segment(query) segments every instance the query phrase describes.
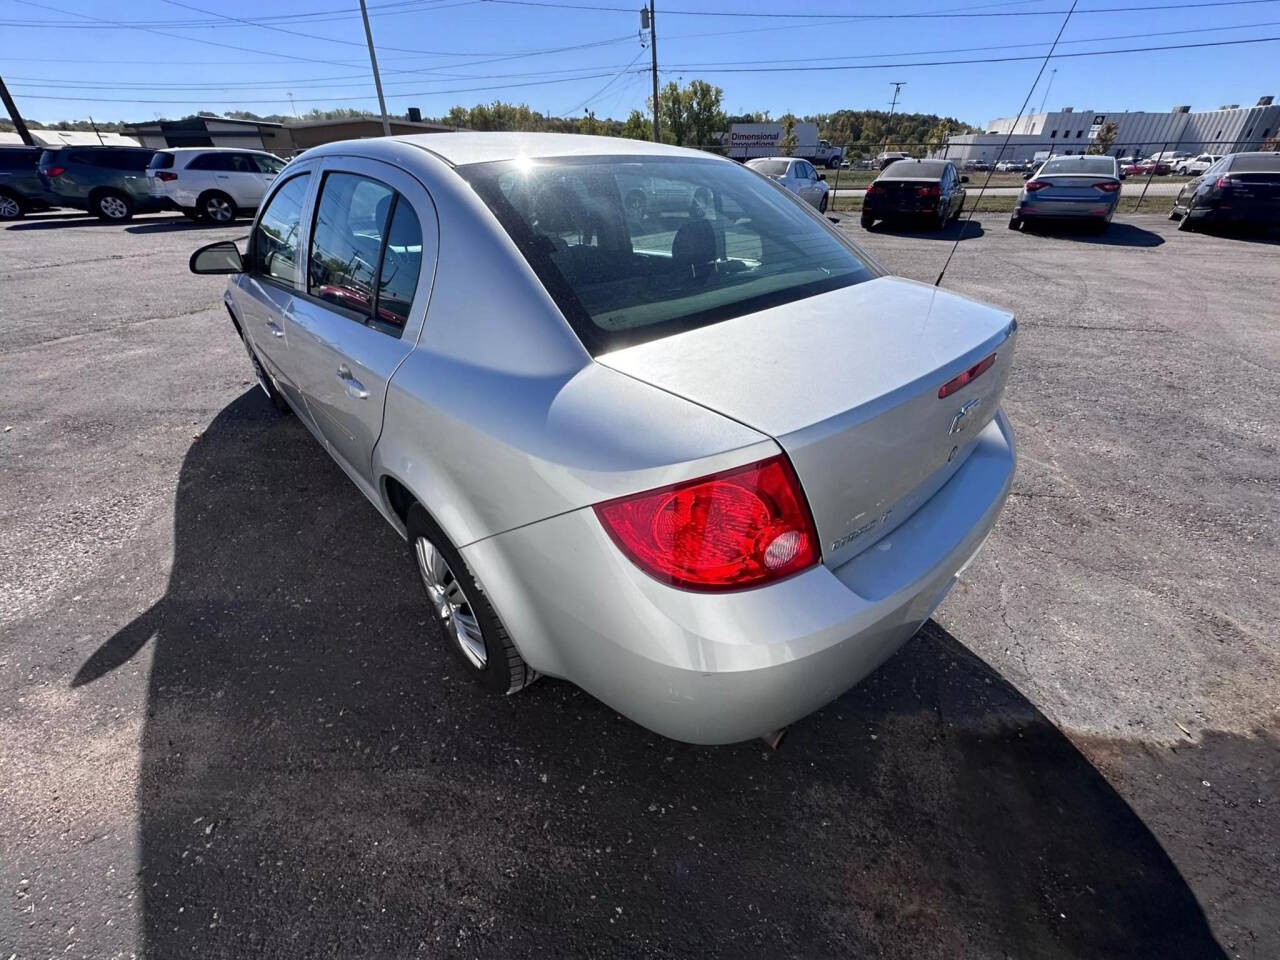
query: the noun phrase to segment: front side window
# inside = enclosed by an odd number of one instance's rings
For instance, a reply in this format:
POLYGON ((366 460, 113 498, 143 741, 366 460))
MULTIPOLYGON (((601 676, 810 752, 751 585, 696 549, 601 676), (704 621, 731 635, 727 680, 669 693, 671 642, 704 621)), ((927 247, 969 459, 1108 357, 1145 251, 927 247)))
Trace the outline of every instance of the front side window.
POLYGON ((250 155, 256 164, 259 172, 273 175, 278 174, 285 168, 285 163, 273 156, 262 154, 254 154, 250 155))
POLYGON ((230 172, 241 173, 250 173, 255 174, 259 173, 259 168, 252 154, 235 153, 225 155, 227 159, 228 168, 230 172))
POLYGON ((298 274, 299 233, 304 203, 309 183, 309 174, 303 173, 286 181, 273 196, 254 231, 251 242, 252 246, 254 272, 292 287, 298 274))
POLYGON ((856 247, 787 195, 733 163, 713 159, 615 156, 474 164, 458 168, 507 231, 588 349, 600 353, 790 302, 871 279, 880 272, 856 247), (647 193, 643 203, 622 202, 636 190, 647 193), (652 188, 655 181, 670 185, 658 195, 652 188))

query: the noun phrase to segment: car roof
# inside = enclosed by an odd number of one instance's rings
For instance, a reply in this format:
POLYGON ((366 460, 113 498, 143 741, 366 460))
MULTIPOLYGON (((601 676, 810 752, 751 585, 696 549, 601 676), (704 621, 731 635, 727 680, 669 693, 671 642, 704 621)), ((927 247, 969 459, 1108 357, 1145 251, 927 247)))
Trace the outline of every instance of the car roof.
POLYGON ((177 147, 173 148, 162 148, 154 151, 158 153, 167 153, 176 155, 190 153, 203 153, 232 152, 241 153, 245 152, 254 153, 268 153, 268 151, 255 148, 245 147, 177 147))
POLYGON ((577 156, 660 156, 723 159, 701 151, 650 142, 611 137, 534 132, 488 132, 460 131, 434 134, 420 134, 341 141, 320 145, 304 152, 307 158, 335 154, 362 153, 374 157, 394 149, 391 144, 408 144, 425 150, 454 166, 515 159, 520 157, 543 158, 577 156))

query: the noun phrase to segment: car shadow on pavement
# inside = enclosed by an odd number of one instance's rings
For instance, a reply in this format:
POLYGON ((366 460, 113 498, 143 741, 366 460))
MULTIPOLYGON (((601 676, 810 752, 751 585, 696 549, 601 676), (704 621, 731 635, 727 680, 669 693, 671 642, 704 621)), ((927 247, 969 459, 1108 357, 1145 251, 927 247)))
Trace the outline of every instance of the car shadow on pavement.
POLYGON ((980 238, 985 232, 981 221, 976 217, 970 221, 967 212, 962 212, 959 219, 951 221, 941 230, 929 226, 923 223, 917 223, 907 220, 886 223, 880 221, 871 232, 920 239, 954 242, 958 239, 965 241, 980 238))
POLYGON ((1022 229, 1027 232, 1097 245, 1132 247, 1158 247, 1166 240, 1158 234, 1129 222, 1113 220, 1105 231, 1097 232, 1092 224, 1063 220, 1059 221, 1025 221, 1022 229))
POLYGON ((795 728, 777 753, 756 742, 709 749, 670 742, 634 725, 570 684, 545 679, 510 699, 485 696, 448 657, 401 543, 294 418, 278 417, 256 387, 221 410, 185 456, 176 491, 174 559, 166 595, 90 657, 72 682, 86 684, 146 650, 152 656, 139 777, 139 876, 144 956, 571 956, 1222 957, 1196 899, 1151 832, 1080 751, 1004 679, 933 622, 871 678, 795 728))

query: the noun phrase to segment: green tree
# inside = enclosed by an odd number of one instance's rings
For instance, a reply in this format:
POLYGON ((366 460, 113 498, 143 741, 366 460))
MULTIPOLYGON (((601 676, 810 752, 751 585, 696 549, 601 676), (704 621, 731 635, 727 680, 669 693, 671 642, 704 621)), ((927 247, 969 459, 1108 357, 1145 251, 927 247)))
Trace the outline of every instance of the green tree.
POLYGON ((780 122, 782 126, 782 136, 778 142, 779 151, 782 155, 791 156, 797 147, 797 138, 795 133, 796 117, 789 112, 780 117, 780 122))
POLYGON ((591 135, 596 135, 599 131, 599 126, 593 111, 588 110, 579 125, 579 130, 582 134, 591 135))
POLYGON ((1118 124, 1113 121, 1107 121, 1100 129, 1096 137, 1091 143, 1087 150, 1088 154, 1104 155, 1109 154, 1118 136, 1118 124))
MULTIPOLYGON (((663 141, 681 146, 687 142, 689 133, 686 94, 675 81, 670 81, 659 93, 659 113, 663 141)), ((653 105, 651 98, 646 102, 651 112, 653 105)))
POLYGON ((622 127, 621 136, 632 139, 641 140, 650 140, 652 135, 651 119, 637 109, 633 109, 622 127))
POLYGON ((691 82, 685 89, 682 94, 686 110, 686 121, 691 145, 706 148, 718 142, 718 137, 725 129, 725 116, 721 107, 724 89, 699 79, 691 82))

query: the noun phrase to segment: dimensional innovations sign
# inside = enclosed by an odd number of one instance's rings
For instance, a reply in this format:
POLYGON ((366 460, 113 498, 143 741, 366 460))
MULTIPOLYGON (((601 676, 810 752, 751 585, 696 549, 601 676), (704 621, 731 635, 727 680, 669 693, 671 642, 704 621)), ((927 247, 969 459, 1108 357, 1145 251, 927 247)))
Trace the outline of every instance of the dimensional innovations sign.
POLYGON ((1092 123, 1089 129, 1088 136, 1090 140, 1095 140, 1106 122, 1106 115, 1094 115, 1092 123))

